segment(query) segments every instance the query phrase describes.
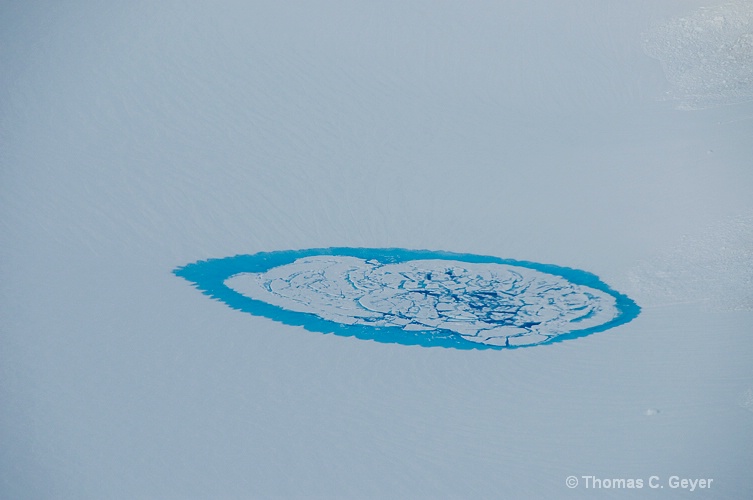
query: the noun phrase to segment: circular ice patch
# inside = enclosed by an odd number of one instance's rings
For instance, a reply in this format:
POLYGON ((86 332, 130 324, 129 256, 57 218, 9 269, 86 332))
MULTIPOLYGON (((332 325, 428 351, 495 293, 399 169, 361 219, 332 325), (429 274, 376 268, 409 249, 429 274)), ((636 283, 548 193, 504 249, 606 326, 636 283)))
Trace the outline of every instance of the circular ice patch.
POLYGON ((197 262, 177 269, 174 273, 191 281, 206 294, 240 310, 311 330, 386 342, 462 348, 506 348, 528 346, 583 336, 628 322, 638 315, 639 309, 632 300, 612 290, 592 274, 570 268, 467 254, 396 249, 370 249, 330 248, 264 253, 197 262))

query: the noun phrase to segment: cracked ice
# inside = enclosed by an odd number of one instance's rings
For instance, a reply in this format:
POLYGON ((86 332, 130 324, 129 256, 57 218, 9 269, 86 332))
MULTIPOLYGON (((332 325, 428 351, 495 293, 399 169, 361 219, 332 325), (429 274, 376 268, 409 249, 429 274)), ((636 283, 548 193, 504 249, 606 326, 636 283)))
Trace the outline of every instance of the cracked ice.
POLYGON ((418 331, 449 331, 475 343, 500 346, 518 346, 539 344, 569 332, 596 327, 610 321, 620 314, 613 295, 584 285, 575 284, 562 277, 519 266, 493 263, 473 263, 440 259, 414 260, 387 264, 355 257, 330 255, 305 257, 263 272, 249 272, 236 274, 225 281, 226 285, 242 295, 292 311, 312 314, 326 320, 343 324, 379 327, 395 327, 418 331))

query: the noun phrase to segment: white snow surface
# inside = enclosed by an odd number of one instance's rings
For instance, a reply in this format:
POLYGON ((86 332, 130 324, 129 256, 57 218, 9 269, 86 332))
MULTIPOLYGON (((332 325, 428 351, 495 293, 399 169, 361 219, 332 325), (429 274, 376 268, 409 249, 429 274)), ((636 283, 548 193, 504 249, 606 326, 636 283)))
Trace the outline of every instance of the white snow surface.
POLYGON ((5 0, 0 9, 0 498, 70 499, 197 498, 688 498, 753 498, 753 425, 753 310, 751 280, 753 237, 753 105, 748 100, 750 3, 691 0, 550 0, 477 2, 397 1, 201 1, 5 0), (318 333, 237 311, 200 293, 171 270, 197 260, 271 251, 329 247, 410 248, 486 255, 585 269, 636 301, 643 311, 630 323, 585 338, 515 350, 464 350, 388 344, 318 333), (643 479, 643 490, 585 488, 583 476, 643 479), (669 477, 715 480, 694 492, 669 486, 669 477), (581 479, 576 489, 565 486, 568 475, 581 479), (657 476, 663 488, 648 488, 649 477, 657 476))
POLYGON ((748 0, 736 0, 731 2, 699 8, 688 15, 670 20, 655 26, 644 36, 644 46, 646 53, 662 61, 666 75, 673 87, 668 96, 678 100, 680 109, 697 109, 753 100, 753 8, 748 0))

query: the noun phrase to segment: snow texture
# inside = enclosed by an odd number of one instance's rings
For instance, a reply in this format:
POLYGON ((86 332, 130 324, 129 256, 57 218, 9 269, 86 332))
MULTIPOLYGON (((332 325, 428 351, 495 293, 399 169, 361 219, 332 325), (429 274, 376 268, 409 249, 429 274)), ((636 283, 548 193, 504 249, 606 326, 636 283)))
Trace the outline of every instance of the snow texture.
POLYGON ((753 310, 753 229, 753 216, 740 215, 727 220, 719 221, 712 226, 701 227, 689 234, 683 235, 675 246, 640 263, 628 273, 628 281, 623 285, 647 307, 658 307, 672 304, 691 303, 708 310, 753 310))
POLYGON ((694 109, 738 103, 753 100, 753 3, 748 0, 737 0, 719 5, 700 8, 688 15, 676 18, 656 26, 644 36, 644 47, 647 54, 661 61, 667 77, 673 87, 668 97, 678 100, 680 109, 694 109))
POLYGON ((753 413, 753 388, 749 388, 741 394, 738 400, 738 403, 740 407, 753 413))
MULTIPOLYGON (((38 499, 575 498, 752 499, 753 277, 753 104, 751 100, 751 0, 503 0, 470 2, 427 0, 179 0, 2 0, 0 12, 0 499, 38 499), (602 332, 512 350, 463 339, 456 331, 346 325, 316 317, 323 309, 339 320, 426 323, 441 320, 477 341, 488 324, 509 320, 533 339, 534 320, 492 317, 499 301, 484 294, 518 272, 524 282, 572 286, 576 294, 533 294, 533 302, 553 297, 564 320, 571 319, 567 298, 613 293, 565 272, 495 261, 465 263, 458 255, 495 256, 586 271, 636 302, 641 314, 627 323, 628 313, 601 325, 602 332), (412 289, 393 305, 371 285, 395 287, 384 268, 415 274, 414 264, 336 258, 326 284, 343 292, 344 263, 371 277, 360 288, 369 310, 330 296, 308 279, 306 298, 288 285, 295 259, 259 267, 237 267, 231 257, 330 248, 440 249, 457 254, 433 258, 484 276, 471 295, 454 295, 446 264, 433 264, 427 286, 448 288, 440 297, 412 289), (567 476, 660 479, 663 489, 567 489, 567 476), (667 478, 714 478, 711 489, 672 489, 667 478), (474 348, 424 348, 421 340, 445 334, 474 348), (199 262, 229 266, 218 278, 212 265, 196 266, 192 280, 176 278, 176 267, 199 262), (259 287, 253 276, 266 274, 277 289, 279 296, 259 287), (196 290, 204 283, 226 295, 210 300, 196 290), (230 284, 281 307, 237 293, 224 283, 230 284)), ((609 318, 609 303, 591 318, 609 318)), ((558 322, 540 322, 547 337, 558 322)))

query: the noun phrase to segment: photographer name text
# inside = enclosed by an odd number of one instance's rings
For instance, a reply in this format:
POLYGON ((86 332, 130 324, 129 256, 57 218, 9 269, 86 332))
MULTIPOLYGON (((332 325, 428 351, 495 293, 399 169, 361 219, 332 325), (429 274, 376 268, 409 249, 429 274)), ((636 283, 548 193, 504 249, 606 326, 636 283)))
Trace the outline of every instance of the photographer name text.
POLYGON ((672 489, 680 489, 692 492, 697 490, 710 489, 714 480, 711 478, 687 478, 674 475, 664 479, 659 476, 651 476, 647 479, 639 478, 603 478, 592 475, 584 475, 580 476, 568 476, 565 481, 567 487, 572 489, 578 487, 586 489, 641 489, 645 488, 656 489, 662 489, 666 487, 672 489))

